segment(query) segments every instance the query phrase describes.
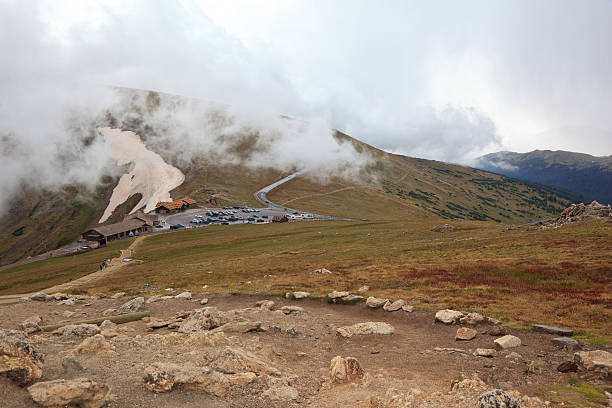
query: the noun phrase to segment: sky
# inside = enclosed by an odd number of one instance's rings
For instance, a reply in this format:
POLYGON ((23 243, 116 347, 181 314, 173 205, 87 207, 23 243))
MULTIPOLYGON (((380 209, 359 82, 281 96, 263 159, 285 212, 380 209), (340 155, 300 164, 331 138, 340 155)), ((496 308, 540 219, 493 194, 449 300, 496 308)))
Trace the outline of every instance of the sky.
MULTIPOLYGON (((77 181, 91 178, 107 165, 100 159, 107 153, 99 137, 85 149, 71 141, 91 137, 90 120, 113 100, 103 89, 114 86, 156 90, 229 105, 251 117, 269 118, 280 114, 317 122, 313 129, 336 128, 384 150, 412 156, 468 164, 479 155, 499 150, 528 151, 536 149, 568 150, 600 155, 612 155, 612 23, 612 0, 414 1, 308 0, 175 0, 29 0, 0 0, 0 150, 3 174, 14 175, 11 187, 0 180, 0 189, 13 188, 19 183, 68 174, 77 181), (73 158, 60 164, 40 164, 58 156, 73 158), (75 163, 85 163, 96 171, 89 173, 75 163)), ((309 157, 319 157, 316 147, 335 149, 311 131, 301 136, 310 140, 309 157)))

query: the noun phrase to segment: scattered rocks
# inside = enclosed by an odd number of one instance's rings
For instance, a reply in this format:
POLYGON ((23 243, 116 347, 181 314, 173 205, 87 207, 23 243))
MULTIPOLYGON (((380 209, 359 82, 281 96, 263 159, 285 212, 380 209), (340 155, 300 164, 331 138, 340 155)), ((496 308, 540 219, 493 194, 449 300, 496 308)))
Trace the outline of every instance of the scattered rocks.
POLYGON ((573 361, 565 361, 558 365, 557 370, 557 371, 565 373, 568 372, 577 372, 578 370, 578 365, 573 361))
POLYGON ((552 344, 556 346, 561 348, 565 348, 571 350, 577 350, 581 348, 580 343, 576 340, 572 338, 568 337, 559 337, 551 339, 552 344))
POLYGON ((299 393, 294 387, 288 386, 274 386, 266 390, 262 395, 272 401, 278 401, 287 402, 299 399, 299 393))
POLYGON ((358 323, 351 326, 346 326, 338 328, 336 332, 338 336, 345 338, 349 338, 355 335, 369 335, 373 334, 386 335, 390 335, 394 333, 394 327, 387 323, 383 322, 366 322, 362 323, 358 323))
POLYGON ((352 357, 346 357, 336 356, 331 360, 329 377, 331 383, 347 383, 363 379, 365 373, 358 360, 352 357))
POLYGON ((145 301, 144 297, 138 297, 129 301, 124 304, 118 309, 118 313, 120 314, 124 314, 136 312, 142 307, 145 301))
POLYGON ((226 323, 227 321, 215 307, 206 307, 197 311, 190 316, 182 323, 178 329, 178 332, 185 333, 189 333, 197 331, 213 329, 226 323))
POLYGON ((42 323, 42 319, 39 315, 34 315, 25 320, 21 323, 19 325, 19 329, 24 331, 28 334, 30 334, 41 331, 41 329, 39 325, 42 323))
POLYGON ((285 314, 288 315, 297 315, 305 311, 304 310, 302 307, 294 306, 284 306, 279 309, 285 314))
POLYGON ((383 306, 383 310, 390 312, 396 311, 401 309, 405 304, 405 302, 402 298, 393 302, 387 301, 383 306))
POLYGON ((389 300, 384 298, 377 298, 373 296, 369 296, 366 301, 366 305, 370 308, 376 309, 384 306, 389 300))
POLYGON ((101 331, 97 325, 93 324, 81 324, 77 325, 68 325, 61 327, 51 333, 56 334, 65 337, 89 337, 100 333, 101 331))
POLYGON ((6 330, 0 329, 0 376, 7 377, 21 386, 30 384, 38 379, 42 376, 43 359, 43 355, 36 350, 28 341, 23 332, 12 330, 6 330))
POLYGON ((454 324, 460 321, 461 317, 465 316, 463 312, 447 309, 443 310, 439 310, 436 314, 434 320, 445 324, 454 324))
POLYGON ((573 336, 573 330, 560 328, 559 327, 543 325, 539 324, 536 324, 532 326, 532 330, 536 332, 540 332, 545 333, 552 334, 560 336, 569 337, 573 336))
POLYGON ((460 341, 468 341, 474 339, 478 333, 476 330, 470 328, 464 327, 460 327, 457 331, 456 333, 455 340, 460 341))
POLYGON ((327 297, 332 300, 334 299, 341 298, 345 297, 350 295, 350 292, 346 291, 335 291, 334 289, 334 291, 328 294, 327 297))
POLYGON ((491 349, 477 348, 473 354, 475 356, 485 357, 490 358, 494 357, 497 355, 497 351, 495 349, 491 349))
POLYGON ((603 369, 612 372, 612 353, 607 352, 602 350, 597 350, 593 351, 584 351, 578 352, 574 354, 574 361, 588 370, 596 370, 603 369))
POLYGON ((484 321, 485 321, 485 317, 482 315, 478 313, 472 312, 464 316, 459 319, 460 323, 473 325, 478 324, 484 321))
POLYGON ((520 404, 519 401, 507 392, 499 389, 487 392, 479 396, 478 401, 478 408, 520 408, 520 404))
POLYGON ((505 349, 517 347, 521 346, 521 341, 518 337, 511 335, 506 335, 501 337, 494 340, 495 346, 499 349, 505 349))
POLYGON ((187 291, 185 291, 175 296, 176 299, 191 299, 192 297, 192 293, 187 291))
POLYGON ((583 220, 589 218, 606 218, 612 216, 612 210, 610 205, 605 206, 593 200, 590 204, 586 205, 582 203, 578 204, 573 204, 566 208, 553 223, 553 226, 559 226, 564 224, 583 220))
POLYGON ((103 406, 108 402, 110 394, 110 389, 107 385, 98 383, 85 378, 79 378, 74 380, 65 380, 61 379, 36 383, 28 388, 28 392, 35 402, 46 407, 55 407, 76 406, 86 408, 98 408, 103 406))
POLYGON ((146 368, 144 378, 145 387, 151 391, 158 393, 168 392, 176 386, 181 386, 186 389, 190 389, 203 391, 222 398, 228 392, 230 385, 228 378, 222 374, 212 370, 207 367, 198 367, 188 363, 186 364, 162 363, 157 362, 151 365, 146 368))

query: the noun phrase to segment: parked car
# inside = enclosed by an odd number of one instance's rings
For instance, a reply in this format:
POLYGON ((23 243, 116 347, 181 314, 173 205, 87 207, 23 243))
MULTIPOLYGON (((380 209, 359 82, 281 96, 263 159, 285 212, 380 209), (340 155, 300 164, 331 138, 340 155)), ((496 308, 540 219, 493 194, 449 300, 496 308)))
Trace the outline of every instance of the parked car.
POLYGON ((171 225, 170 228, 172 230, 176 229, 185 228, 185 226, 181 224, 173 224, 175 225, 171 225))

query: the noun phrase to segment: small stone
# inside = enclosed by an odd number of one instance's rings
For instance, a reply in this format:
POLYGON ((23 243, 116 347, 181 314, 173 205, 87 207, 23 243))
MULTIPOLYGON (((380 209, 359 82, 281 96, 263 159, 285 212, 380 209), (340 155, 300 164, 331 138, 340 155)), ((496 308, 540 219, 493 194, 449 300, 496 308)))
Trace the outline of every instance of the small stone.
POLYGON ((566 348, 570 350, 577 350, 581 348, 580 343, 576 340, 570 337, 559 337, 551 339, 552 344, 558 347, 562 348, 566 348))
POLYGON ((118 309, 118 313, 120 314, 124 314, 136 312, 141 308, 145 301, 144 297, 138 297, 129 301, 124 304, 118 309))
POLYGON ((78 325, 68 325, 61 327, 51 333, 54 334, 58 334, 64 337, 88 337, 93 336, 101 332, 100 328, 94 324, 80 324, 78 325))
POLYGON ((192 293, 187 291, 185 291, 175 296, 175 298, 180 299, 191 299, 192 297, 192 293))
POLYGON ((39 315, 34 315, 25 320, 21 323, 19 325, 19 329, 24 331, 28 334, 30 334, 41 331, 41 329, 39 325, 42 323, 42 319, 39 315))
POLYGON ((102 334, 97 334, 84 340, 74 349, 75 353, 80 354, 92 353, 104 351, 111 351, 114 349, 111 345, 102 334))
POLYGON ((480 323, 484 321, 485 320, 484 316, 478 313, 472 312, 460 318, 460 323, 465 324, 472 324, 472 325, 480 323))
POLYGON ((402 308, 403 311, 408 312, 412 312, 414 311, 414 307, 410 305, 403 305, 402 308))
POLYGON ((227 320, 215 307, 205 307, 195 312, 187 319, 181 323, 178 329, 179 333, 188 333, 205 330, 210 330, 225 324, 227 320))
POLYGON ((298 292, 293 292, 293 294, 292 294, 294 299, 298 300, 302 299, 307 298, 311 295, 310 294, 309 292, 297 291, 298 292))
POLYGON ((103 311, 102 314, 104 316, 110 316, 114 315, 117 311, 116 309, 111 308, 103 311))
POLYGON ((352 357, 346 357, 336 356, 331 360, 329 377, 332 383, 347 383, 363 379, 365 373, 358 360, 352 357))
POLYGON ((497 389, 492 391, 487 392, 479 396, 478 401, 478 408, 520 408, 520 404, 518 400, 512 396, 512 395, 505 391, 497 389))
POLYGON ((299 399, 299 392, 294 388, 290 386, 274 386, 266 390, 262 395, 272 401, 278 401, 287 402, 299 399))
POLYGON ((351 326, 346 326, 338 328, 336 332, 338 336, 346 338, 350 338, 354 335, 390 335, 394 333, 394 327, 387 323, 383 322, 365 322, 363 323, 358 323, 351 326))
POLYGON ((198 367, 188 363, 184 364, 166 363, 155 363, 146 367, 144 378, 145 387, 151 391, 158 393, 168 392, 176 386, 182 386, 187 389, 193 389, 203 391, 219 397, 225 396, 230 387, 230 382, 226 376, 207 367, 198 367))
POLYGON ((455 340, 460 341, 468 341, 474 339, 478 333, 476 330, 470 328, 464 327, 459 327, 461 328, 457 329, 455 340))
POLYGON ((255 306, 261 308, 259 309, 268 310, 273 310, 271 309, 275 306, 275 302, 270 300, 262 300, 257 302, 256 302, 255 306))
POLYGON ((155 295, 148 298, 145 303, 148 304, 150 304, 161 300, 161 296, 159 295, 155 295))
POLYGON ((64 373, 65 374, 69 375, 73 375, 84 372, 85 370, 82 366, 78 361, 71 357, 67 357, 62 359, 61 363, 64 373))
POLYGON ((502 336, 507 334, 507 330, 502 326, 495 326, 493 327, 487 331, 488 334, 492 336, 502 336))
POLYGON ((39 301, 47 301, 47 297, 48 299, 50 296, 43 292, 39 292, 29 297, 30 300, 39 301))
POLYGON ((327 295, 329 299, 333 299, 342 298, 350 295, 350 292, 344 291, 333 291, 327 295))
POLYGON ((383 310, 390 312, 396 311, 401 309, 405 304, 405 302, 403 299, 399 299, 393 302, 387 301, 383 306, 383 310))
POLYGON ((498 338, 494 340, 495 346, 499 349, 505 349, 517 347, 521 346, 521 341, 518 337, 511 335, 505 335, 505 336, 498 338))
POLYGON ((317 274, 331 274, 332 272, 327 269, 323 268, 313 271, 312 273, 317 274))
POLYGON ((475 356, 477 356, 491 358, 497 355, 497 351, 495 349, 491 349, 477 348, 473 354, 475 356))
POLYGON ((370 288, 368 287, 370 286, 365 285, 361 287, 358 290, 359 293, 364 293, 368 292, 370 288))
POLYGON ((538 324, 534 324, 532 327, 532 331, 540 332, 557 335, 560 336, 569 337, 573 336, 573 330, 560 328, 555 326, 550 326, 538 324))
MULTIPOLYGON (((363 301, 364 297, 362 296, 350 294, 350 295, 340 298, 341 302, 341 303, 352 304, 357 303, 363 301)), ((335 299, 336 301, 339 299, 335 299)))
POLYGON ((126 295, 126 293, 124 292, 118 292, 111 296, 111 299, 117 299, 126 295))
POLYGON ((460 318, 464 316, 464 313, 455 310, 445 309, 446 310, 441 310, 436 313, 435 317, 435 321, 441 322, 445 324, 454 324, 459 322, 460 318))
POLYGON ((304 310, 302 307, 294 306, 284 306, 280 308, 280 311, 287 315, 296 315, 301 313, 305 311, 304 310))
POLYGON ((204 305, 208 304, 209 300, 208 298, 203 298, 200 300, 200 304, 203 305, 204 305))
POLYGON ((389 300, 384 298, 377 298, 373 296, 367 297, 366 304, 369 308, 376 309, 384 306, 389 300))
POLYGON ((36 383, 28 388, 28 392, 34 401, 39 404, 46 407, 62 407, 70 405, 79 406, 86 408, 98 408, 103 406, 108 402, 110 394, 110 389, 107 385, 98 383, 85 378, 79 378, 74 380, 62 380, 64 379, 36 383))

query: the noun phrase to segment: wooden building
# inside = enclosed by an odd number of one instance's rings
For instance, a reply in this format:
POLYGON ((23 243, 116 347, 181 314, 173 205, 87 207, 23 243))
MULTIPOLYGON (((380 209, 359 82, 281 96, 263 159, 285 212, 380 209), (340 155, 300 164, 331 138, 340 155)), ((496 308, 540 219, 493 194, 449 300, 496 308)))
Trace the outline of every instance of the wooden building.
POLYGON ((152 222, 151 224, 136 217, 130 219, 126 218, 122 222, 106 225, 101 225, 87 231, 82 234, 83 239, 90 242, 96 242, 100 245, 104 245, 109 242, 152 230, 152 222))
POLYGON ((185 198, 179 199, 169 202, 158 202, 156 205, 155 212, 158 214, 168 214, 183 211, 191 206, 196 205, 197 201, 190 198, 186 197, 185 198))
POLYGON ((276 215, 272 216, 272 221, 273 223, 277 223, 288 222, 288 218, 287 216, 283 214, 284 215, 276 215))

